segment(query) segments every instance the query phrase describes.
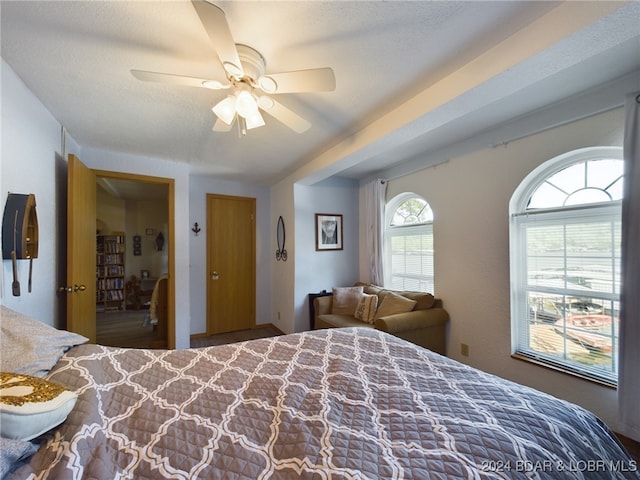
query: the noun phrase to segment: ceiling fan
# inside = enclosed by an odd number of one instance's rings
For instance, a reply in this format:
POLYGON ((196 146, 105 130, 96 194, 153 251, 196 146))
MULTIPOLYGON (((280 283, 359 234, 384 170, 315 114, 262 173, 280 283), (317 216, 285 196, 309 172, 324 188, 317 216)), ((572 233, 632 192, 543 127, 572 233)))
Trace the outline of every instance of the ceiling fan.
POLYGON ((132 69, 131 74, 139 80, 161 83, 215 89, 229 89, 231 93, 211 108, 218 118, 213 127, 213 131, 229 131, 237 118, 241 134, 245 135, 247 130, 266 125, 261 111, 267 113, 298 133, 306 131, 311 125, 308 121, 272 98, 270 94, 334 91, 336 83, 333 70, 328 67, 268 74, 265 73, 266 62, 258 51, 246 45, 235 44, 223 11, 215 5, 203 0, 192 0, 193 5, 218 55, 220 61, 226 73, 226 80, 208 79, 132 69))

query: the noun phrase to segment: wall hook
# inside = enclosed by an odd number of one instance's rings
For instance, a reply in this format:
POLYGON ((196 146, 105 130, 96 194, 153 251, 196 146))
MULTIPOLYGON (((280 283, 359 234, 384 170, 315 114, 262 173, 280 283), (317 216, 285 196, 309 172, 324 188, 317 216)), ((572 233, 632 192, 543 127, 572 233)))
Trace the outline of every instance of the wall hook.
POLYGON ((201 230, 201 229, 196 221, 192 230, 195 234, 195 236, 198 236, 198 234, 201 230))

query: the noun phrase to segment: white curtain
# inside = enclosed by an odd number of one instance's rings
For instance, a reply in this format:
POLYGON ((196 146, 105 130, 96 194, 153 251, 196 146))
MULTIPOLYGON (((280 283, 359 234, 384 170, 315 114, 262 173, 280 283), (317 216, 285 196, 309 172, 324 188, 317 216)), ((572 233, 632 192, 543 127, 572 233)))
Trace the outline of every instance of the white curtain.
POLYGON ((625 105, 626 115, 624 142, 624 159, 625 163, 624 196, 622 207, 622 281, 620 325, 620 363, 618 389, 619 411, 619 429, 621 434, 640 442, 640 289, 640 91, 627 96, 625 105))
POLYGON ((383 245, 384 225, 384 218, 386 198, 386 181, 378 179, 365 185, 364 191, 365 199, 365 209, 366 243, 369 254, 369 266, 370 282, 381 287, 384 283, 384 273, 383 269, 384 255, 383 245))

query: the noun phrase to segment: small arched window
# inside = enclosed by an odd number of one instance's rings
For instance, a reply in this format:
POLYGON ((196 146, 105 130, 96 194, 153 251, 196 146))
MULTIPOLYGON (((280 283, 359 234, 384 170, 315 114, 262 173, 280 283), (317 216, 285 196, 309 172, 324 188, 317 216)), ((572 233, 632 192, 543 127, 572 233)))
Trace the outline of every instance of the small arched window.
POLYGON ((569 152, 546 162, 527 176, 513 195, 510 205, 512 328, 512 351, 517 356, 585 377, 615 385, 617 381, 618 323, 620 294, 621 214, 623 165, 621 147, 596 147, 569 152))
POLYGON ((391 289, 434 292, 433 245, 433 213, 428 203, 421 197, 412 193, 405 193, 397 196, 388 203, 386 208, 385 249, 385 286, 391 289))

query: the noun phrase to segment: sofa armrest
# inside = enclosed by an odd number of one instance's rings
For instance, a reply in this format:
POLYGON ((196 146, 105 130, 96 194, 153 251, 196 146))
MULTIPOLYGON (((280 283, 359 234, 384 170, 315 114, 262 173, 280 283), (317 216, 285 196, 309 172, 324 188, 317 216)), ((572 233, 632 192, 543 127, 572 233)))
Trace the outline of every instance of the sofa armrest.
POLYGON ((316 297, 314 300, 314 304, 315 316, 326 314, 332 314, 332 298, 331 294, 326 296, 316 297))
POLYGON ((404 339, 442 355, 446 355, 446 336, 447 324, 449 317, 447 311, 442 308, 432 308, 425 310, 417 310, 401 314, 391 315, 377 319, 375 322, 375 328, 389 333, 404 339))
POLYGON ((375 325, 376 329, 395 334, 406 331, 424 329, 445 325, 450 317, 444 308, 432 308, 425 310, 418 310, 382 317, 375 320, 375 325))

